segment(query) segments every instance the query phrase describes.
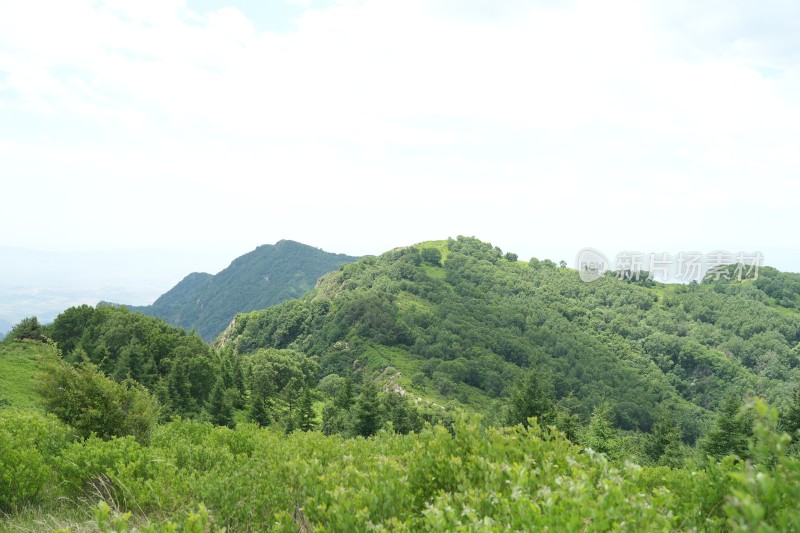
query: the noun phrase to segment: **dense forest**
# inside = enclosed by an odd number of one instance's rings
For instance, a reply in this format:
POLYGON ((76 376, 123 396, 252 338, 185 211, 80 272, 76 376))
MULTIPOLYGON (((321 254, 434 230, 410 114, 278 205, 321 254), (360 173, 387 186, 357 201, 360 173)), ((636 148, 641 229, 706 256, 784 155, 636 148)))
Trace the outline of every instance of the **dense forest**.
POLYGON ((312 288, 320 276, 356 259, 347 255, 329 253, 313 247, 289 240, 282 240, 273 245, 263 245, 236 259, 225 269, 215 275, 204 273, 192 273, 149 306, 128 306, 133 310, 162 319, 173 325, 195 330, 205 339, 210 341, 226 328, 234 314, 265 308, 300 296, 312 288))
POLYGON ((11 528, 82 529, 91 521, 101 530, 315 530, 630 530, 795 530, 800 528, 800 461, 795 441, 800 424, 800 392, 797 387, 800 350, 800 276, 762 267, 756 278, 737 281, 734 276, 682 285, 616 278, 613 272, 586 284, 575 271, 535 257, 527 261, 470 236, 409 246, 339 266, 302 297, 266 309, 239 314, 210 346, 199 335, 119 306, 72 307, 46 326, 31 317, 17 325, 0 345, 0 506, 11 528))

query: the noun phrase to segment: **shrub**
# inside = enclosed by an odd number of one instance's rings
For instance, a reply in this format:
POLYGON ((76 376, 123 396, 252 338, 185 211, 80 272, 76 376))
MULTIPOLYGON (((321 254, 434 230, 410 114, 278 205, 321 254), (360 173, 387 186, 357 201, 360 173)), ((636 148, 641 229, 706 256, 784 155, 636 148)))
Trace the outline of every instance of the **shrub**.
POLYGON ((52 477, 52 471, 48 463, 72 438, 72 431, 53 417, 44 415, 37 412, 18 409, 0 409, 0 508, 6 509, 21 504, 33 501, 39 494, 44 485, 52 477))
POLYGON ((26 503, 34 499, 50 476, 51 471, 47 465, 44 457, 39 450, 24 445, 13 435, 4 429, 0 429, 0 509, 7 510, 19 504, 26 503))
POLYGON ((44 363, 44 370, 40 384, 40 392, 47 408, 61 420, 73 426, 84 437, 95 435, 105 438, 116 436, 133 435, 139 442, 147 442, 159 413, 158 405, 154 397, 142 386, 132 381, 118 383, 106 377, 97 367, 87 362, 72 366, 58 359, 52 359, 44 363))
POLYGON ((43 329, 36 317, 29 317, 22 320, 16 325, 12 329, 7 336, 7 340, 15 340, 20 341, 24 340, 45 341, 46 339, 43 329))

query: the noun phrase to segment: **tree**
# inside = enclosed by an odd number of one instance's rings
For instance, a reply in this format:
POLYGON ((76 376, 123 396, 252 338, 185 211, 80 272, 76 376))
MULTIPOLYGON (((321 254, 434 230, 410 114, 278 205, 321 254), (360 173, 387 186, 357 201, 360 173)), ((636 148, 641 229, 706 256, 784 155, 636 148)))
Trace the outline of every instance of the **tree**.
POLYGON ((310 431, 314 429, 316 425, 315 420, 316 416, 313 409, 313 402, 310 388, 305 386, 301 394, 299 404, 296 410, 296 422, 295 424, 296 428, 302 431, 310 431))
POLYGON ((269 426, 272 422, 272 418, 270 415, 270 403, 268 399, 262 396, 252 396, 250 400, 250 409, 249 416, 250 420, 261 426, 269 426))
POLYGON ((670 412, 665 410, 659 414, 651 429, 651 432, 646 444, 646 452, 649 458, 654 462, 658 464, 675 468, 683 465, 682 433, 679 425, 670 412))
POLYGON ((192 416, 197 413, 199 408, 197 402, 191 393, 191 384, 185 370, 185 365, 183 359, 177 358, 172 362, 166 381, 167 396, 169 401, 169 407, 172 412, 184 416, 192 416))
POLYGON ((46 340, 43 329, 36 316, 24 318, 24 319, 14 326, 7 336, 8 340, 15 340, 19 341, 24 340, 31 340, 42 341, 46 340))
POLYGON ((598 452, 613 456, 619 447, 619 441, 617 433, 612 424, 611 408, 608 403, 604 403, 594 408, 588 427, 584 431, 581 440, 584 445, 598 452))
POLYGON ((792 396, 792 400, 787 410, 781 415, 780 420, 781 429, 792 436, 793 441, 797 441, 799 436, 797 431, 800 431, 800 388, 796 388, 792 396))
POLYGON ((228 396, 222 379, 218 378, 210 394, 207 410, 210 420, 214 424, 234 428, 236 424, 234 416, 233 406, 228 396))
POLYGON ((393 392, 384 395, 382 399, 382 406, 388 421, 392 423, 392 427, 396 433, 405 434, 418 431, 422 428, 422 423, 417 410, 405 397, 393 392))
POLYGON ((507 261, 512 262, 516 262, 518 259, 518 255, 514 253, 510 252, 507 252, 504 257, 507 261))
POLYGON ((346 435, 350 433, 351 425, 351 418, 348 411, 341 409, 332 402, 326 404, 322 411, 322 420, 321 431, 326 435, 330 435, 337 434, 346 435))
POLYGON ((735 455, 743 459, 749 458, 748 444, 753 432, 753 422, 751 416, 742 411, 743 403, 736 395, 730 395, 725 399, 721 410, 718 414, 713 428, 706 437, 702 447, 707 454, 717 458, 721 458, 728 455, 735 455))
POLYGON ((274 391, 272 384, 274 381, 274 372, 270 366, 258 366, 253 369, 252 378, 250 388, 250 419, 258 424, 262 426, 268 426, 273 422, 272 411, 274 391))
POLYGON ((441 252, 438 248, 432 247, 426 247, 422 249, 420 254, 423 262, 427 263, 434 266, 441 266, 441 252))
POLYGON ((130 380, 118 383, 108 378, 93 364, 86 362, 73 366, 59 359, 54 358, 45 362, 39 386, 39 391, 48 410, 64 422, 74 427, 84 438, 94 434, 102 438, 131 435, 139 441, 146 443, 159 416, 159 407, 157 401, 142 385, 130 380))
POLYGON ((508 406, 506 421, 509 425, 522 424, 527 427, 529 423, 528 419, 535 417, 541 425, 547 425, 553 422, 554 407, 552 382, 547 375, 538 369, 532 369, 519 381, 512 391, 508 406))
POLYGON ((248 358, 249 370, 248 368, 250 397, 250 419, 262 425, 277 423, 290 432, 298 426, 297 409, 301 402, 303 393, 318 370, 318 365, 302 353, 292 350, 282 350, 268 349, 257 351, 248 358))
POLYGON ((228 353, 223 362, 223 378, 234 408, 239 409, 243 409, 245 404, 245 395, 246 387, 240 356, 228 353))
POLYGON ((353 394, 352 387, 352 382, 350 378, 345 378, 344 382, 337 392, 337 393, 334 399, 334 404, 338 409, 349 410, 352 404, 352 398, 353 394))
POLYGON ((368 382, 363 388, 355 403, 353 417, 355 434, 365 437, 369 437, 377 432, 381 424, 379 406, 377 385, 373 382, 368 382))
POLYGON ((56 317, 51 326, 51 335, 61 349, 63 354, 68 355, 77 347, 85 330, 95 314, 95 308, 85 304, 80 306, 70 308, 64 311, 56 317))

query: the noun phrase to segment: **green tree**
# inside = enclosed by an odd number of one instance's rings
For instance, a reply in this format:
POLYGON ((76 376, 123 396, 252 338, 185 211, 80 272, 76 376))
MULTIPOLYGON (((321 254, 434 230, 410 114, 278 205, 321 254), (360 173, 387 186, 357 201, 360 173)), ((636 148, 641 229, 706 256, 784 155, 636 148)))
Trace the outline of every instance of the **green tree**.
POLYGON ((233 407, 224 385, 224 381, 219 377, 212 389, 209 399, 207 409, 210 419, 213 424, 234 428, 236 424, 234 414, 233 407))
POLYGON ((656 419, 651 429, 646 445, 646 452, 648 456, 654 463, 675 468, 683 465, 683 458, 682 435, 680 427, 675 419, 670 412, 663 410, 656 419))
POLYGON ((323 407, 322 414, 322 418, 321 431, 326 435, 340 434, 341 435, 349 435, 351 432, 352 424, 349 412, 342 409, 337 406, 333 402, 329 402, 323 407))
POLYGON ((352 382, 351 378, 345 378, 334 399, 334 404, 338 409, 349 410, 352 404, 353 399, 352 382))
POLYGON ((611 406, 607 403, 602 403, 594 409, 588 426, 584 429, 581 440, 582 444, 596 451, 613 457, 618 450, 620 444, 618 434, 612 423, 611 406))
POLYGON ((167 398, 168 398, 170 411, 181 416, 190 417, 196 414, 199 409, 198 403, 191 393, 191 384, 185 368, 185 360, 178 358, 172 361, 169 373, 166 378, 167 398))
POLYGON ((800 436, 797 431, 800 431, 800 387, 793 392, 792 399, 787 410, 781 414, 780 421, 780 426, 782 430, 788 433, 792 436, 793 441, 797 441, 800 436))
POLYGON ((403 396, 399 394, 391 392, 382 396, 381 404, 387 421, 392 423, 393 430, 398 433, 405 434, 418 431, 422 428, 422 421, 416 408, 403 396))
POLYGON ((14 326, 7 336, 7 340, 15 340, 19 341, 24 340, 31 340, 42 341, 46 340, 43 329, 36 316, 24 318, 24 319, 14 326))
POLYGON ((74 366, 55 358, 45 362, 39 385, 39 391, 48 410, 64 422, 74 427, 84 438, 94 434, 102 438, 130 435, 142 442, 147 442, 159 415, 159 406, 154 397, 141 385, 130 380, 118 383, 108 378, 94 365, 87 362, 74 366))
POLYGON ((248 367, 250 398, 250 418, 261 425, 278 424, 288 431, 295 429, 298 421, 297 409, 301 402, 303 392, 318 371, 318 365, 301 352, 290 350, 267 349, 258 351, 248 357, 248 367))
POLYGON ((522 424, 527 427, 529 423, 528 419, 535 417, 541 425, 547 425, 553 422, 554 409, 553 390, 552 382, 546 374, 538 368, 528 371, 512 390, 507 411, 506 423, 510 425, 522 424))
POLYGON ((714 426, 704 440, 702 447, 707 454, 719 459, 728 455, 735 455, 745 460, 749 456, 748 445, 753 433, 753 421, 751 415, 743 411, 743 403, 736 395, 729 395, 725 400, 717 416, 714 426))
POLYGON ((440 249, 433 247, 424 247, 421 251, 420 255, 423 262, 430 264, 434 266, 441 266, 441 259, 442 255, 440 249))
POLYGON ((368 382, 364 386, 353 407, 354 411, 353 416, 353 425, 354 433, 364 437, 368 437, 375 434, 381 427, 380 408, 377 385, 373 382, 368 382))
POLYGON ((273 420, 273 406, 274 402, 273 398, 275 391, 272 385, 274 381, 274 373, 272 369, 266 365, 262 365, 253 369, 249 400, 250 406, 250 411, 249 416, 251 420, 262 426, 267 426, 272 424, 273 420))
POLYGON ((300 397, 300 400, 296 410, 296 422, 295 426, 302 431, 312 431, 316 426, 315 420, 316 416, 313 409, 313 401, 311 391, 308 387, 304 387, 300 397))

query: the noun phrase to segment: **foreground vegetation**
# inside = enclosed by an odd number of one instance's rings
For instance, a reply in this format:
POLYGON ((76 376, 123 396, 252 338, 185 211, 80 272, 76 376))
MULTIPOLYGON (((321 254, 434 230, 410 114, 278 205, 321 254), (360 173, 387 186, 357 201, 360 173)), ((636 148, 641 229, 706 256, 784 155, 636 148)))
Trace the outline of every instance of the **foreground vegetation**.
POLYGON ((643 467, 627 462, 611 463, 603 454, 574 445, 557 432, 541 429, 538 424, 486 430, 473 419, 459 418, 450 432, 441 426, 427 427, 417 434, 399 435, 385 430, 370 438, 345 439, 316 432, 285 433, 244 423, 235 430, 194 421, 174 421, 157 428, 149 445, 138 444, 132 437, 76 439, 71 429, 50 416, 23 410, 0 410, 0 475, 3 483, 0 499, 7 511, 28 510, 11 518, 8 527, 33 527, 65 498, 85 508, 84 518, 52 525, 85 529, 93 508, 105 530, 125 530, 127 524, 145 528, 148 516, 154 530, 171 530, 164 520, 212 529, 224 527, 231 531, 323 531, 390 530, 470 531, 550 529, 554 531, 795 530, 800 526, 800 459, 786 452, 789 438, 776 430, 777 414, 758 399, 746 407, 755 417, 755 436, 750 444, 751 460, 743 461, 732 456, 692 467, 643 467), (90 504, 102 499, 113 511, 90 504))

